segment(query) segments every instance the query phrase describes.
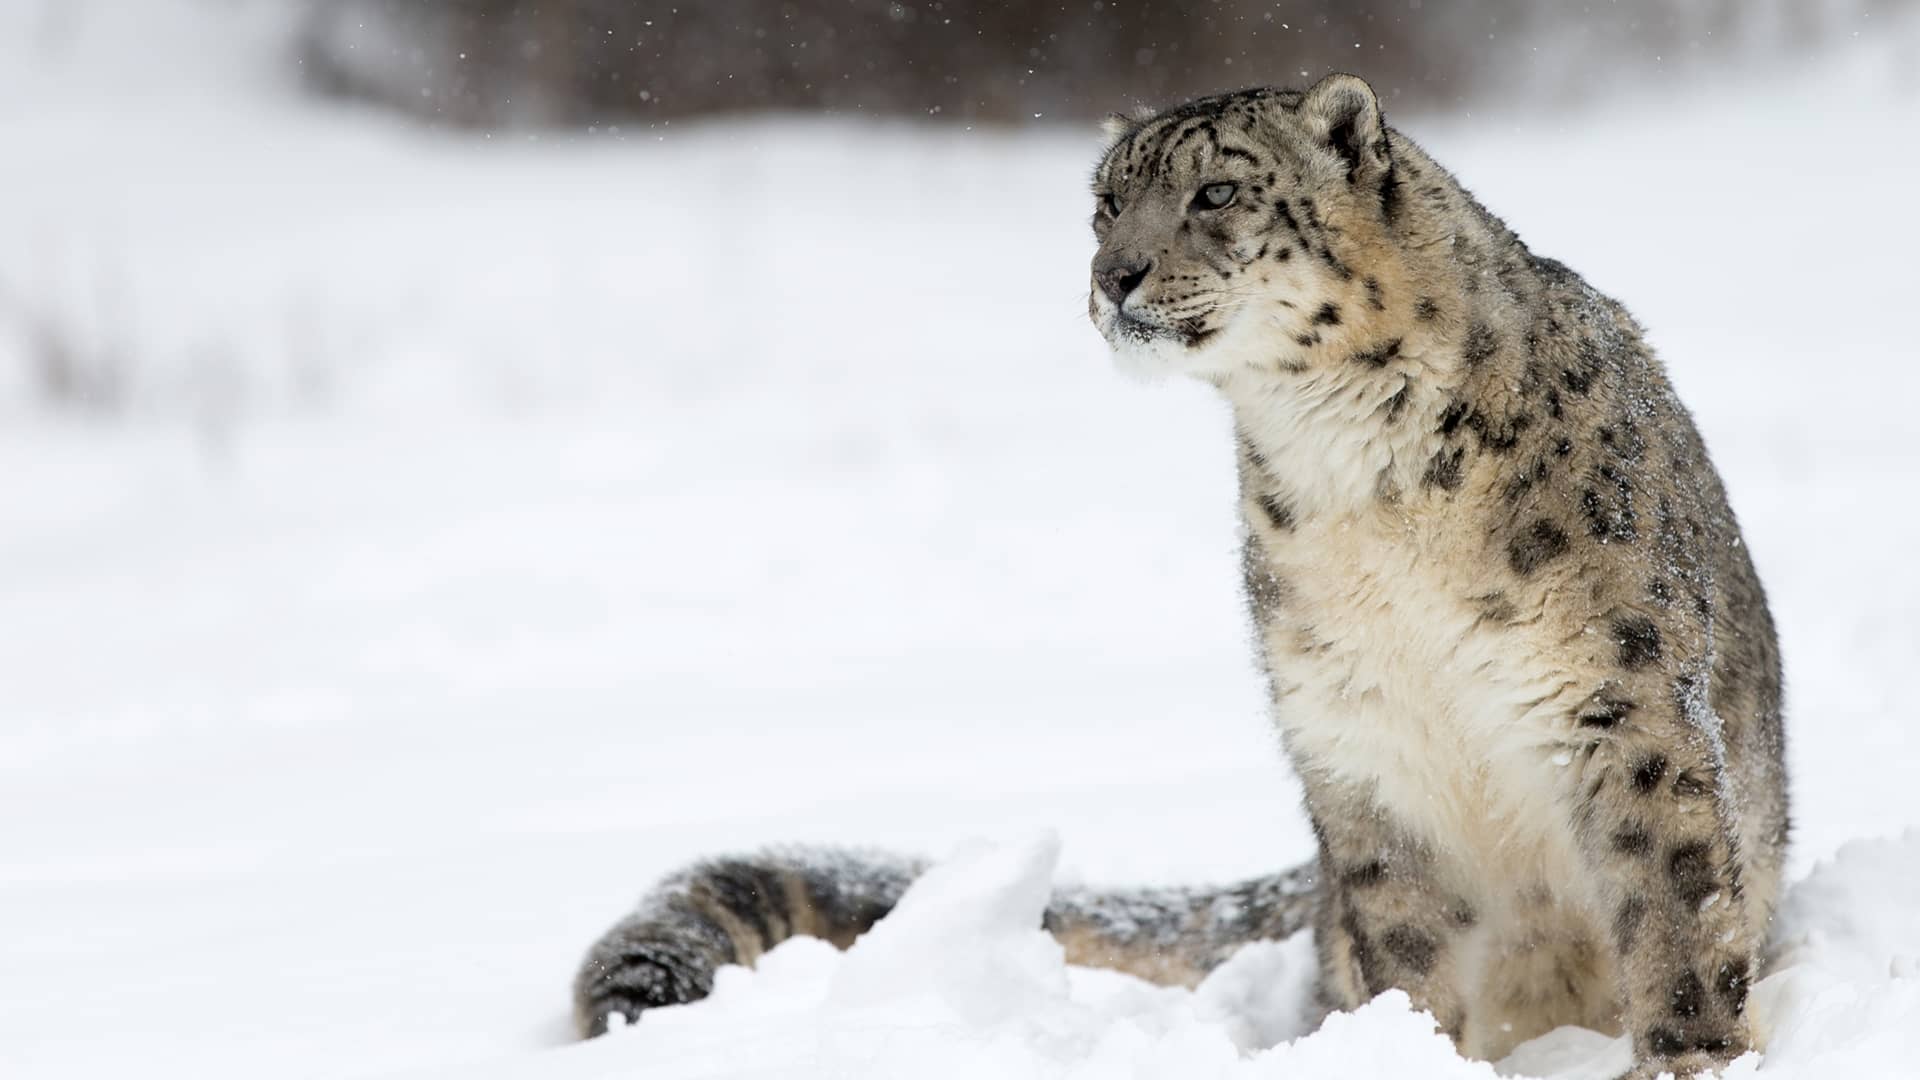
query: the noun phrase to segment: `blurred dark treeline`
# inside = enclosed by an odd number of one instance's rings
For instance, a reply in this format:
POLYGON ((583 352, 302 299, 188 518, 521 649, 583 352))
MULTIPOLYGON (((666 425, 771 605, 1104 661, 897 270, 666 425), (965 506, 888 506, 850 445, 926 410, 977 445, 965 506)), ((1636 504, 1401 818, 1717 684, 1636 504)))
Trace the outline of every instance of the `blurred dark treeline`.
POLYGON ((1087 119, 1134 103, 1154 103, 1244 85, 1303 82, 1331 70, 1352 70, 1369 78, 1389 100, 1423 111, 1468 106, 1498 93, 1526 93, 1552 102, 1575 99, 1630 79, 1658 79, 1711 63, 1786 61, 1917 0, 1594 0, 1590 3, 1525 0, 1219 0, 1180 3, 1128 0, 1010 3, 826 0, 313 0, 296 46, 305 77, 322 92, 380 102, 434 121, 460 126, 657 125, 696 115, 777 109, 990 122, 1087 119))

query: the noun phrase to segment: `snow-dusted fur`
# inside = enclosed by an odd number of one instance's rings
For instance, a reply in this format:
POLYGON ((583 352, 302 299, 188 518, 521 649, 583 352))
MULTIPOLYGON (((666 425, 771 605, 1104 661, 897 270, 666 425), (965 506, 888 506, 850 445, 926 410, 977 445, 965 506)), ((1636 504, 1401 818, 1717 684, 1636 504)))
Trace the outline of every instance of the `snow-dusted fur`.
MULTIPOLYGON (((1238 431, 1247 590, 1279 726, 1321 844, 1317 869, 1241 887, 1261 903, 1222 902, 1226 892, 1064 899, 1047 922, 1078 960, 1189 983, 1239 941, 1286 934, 1312 915, 1327 1003, 1352 1008, 1391 987, 1405 990, 1469 1055, 1490 1058, 1561 1023, 1632 1034, 1637 1074, 1697 1072, 1747 1049, 1746 997, 1777 891, 1787 831, 1778 650, 1763 594, 1700 438, 1630 316, 1559 263, 1536 256, 1413 143, 1384 125, 1373 90, 1352 76, 1333 76, 1305 93, 1262 89, 1204 99, 1154 117, 1119 121, 1095 178, 1097 252, 1088 309, 1125 369, 1205 378, 1231 403, 1238 431)), ((610 1016, 704 995, 715 963, 747 960, 791 932, 844 940, 881 915, 913 871, 889 870, 851 906, 834 890, 873 871, 765 858, 691 872, 596 947, 576 987, 581 1030, 603 1031, 610 1016)))

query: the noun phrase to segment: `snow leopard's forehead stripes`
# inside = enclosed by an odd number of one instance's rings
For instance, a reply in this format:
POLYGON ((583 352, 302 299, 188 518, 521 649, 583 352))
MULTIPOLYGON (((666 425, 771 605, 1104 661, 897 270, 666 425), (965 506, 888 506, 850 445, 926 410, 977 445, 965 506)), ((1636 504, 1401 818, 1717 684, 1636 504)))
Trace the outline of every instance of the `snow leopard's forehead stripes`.
POLYGON ((1263 126, 1299 103, 1301 92, 1268 88, 1257 88, 1200 99, 1127 125, 1096 169, 1095 185, 1119 186, 1147 176, 1170 180, 1178 171, 1199 169, 1208 159, 1237 158, 1256 168, 1272 163, 1263 126))

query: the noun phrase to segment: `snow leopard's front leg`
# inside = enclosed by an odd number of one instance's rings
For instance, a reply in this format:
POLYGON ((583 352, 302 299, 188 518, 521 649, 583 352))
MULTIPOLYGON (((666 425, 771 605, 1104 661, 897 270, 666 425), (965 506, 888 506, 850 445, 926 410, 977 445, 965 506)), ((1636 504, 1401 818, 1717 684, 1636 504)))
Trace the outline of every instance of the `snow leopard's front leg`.
POLYGON ((1432 849, 1395 824, 1359 784, 1328 778, 1304 759, 1299 762, 1309 813, 1320 842, 1324 894, 1315 927, 1324 991, 1329 1006, 1351 1010, 1391 987, 1406 991, 1416 1007, 1429 1010, 1449 1037, 1459 1041, 1468 1018, 1467 1000, 1461 986, 1462 944, 1479 919, 1472 903, 1440 882, 1432 849))
POLYGON ((1629 1076, 1650 1078, 1666 1071, 1683 1077, 1720 1066, 1750 1048, 1745 1006, 1764 929, 1765 914, 1753 911, 1742 887, 1742 867, 1733 824, 1737 820, 1713 738, 1689 718, 1684 703, 1692 688, 1684 677, 1671 686, 1650 671, 1648 676, 1607 683, 1572 721, 1586 742, 1565 797, 1582 850, 1600 892, 1596 906, 1609 924, 1625 1024, 1634 1042, 1636 1068, 1629 1076))

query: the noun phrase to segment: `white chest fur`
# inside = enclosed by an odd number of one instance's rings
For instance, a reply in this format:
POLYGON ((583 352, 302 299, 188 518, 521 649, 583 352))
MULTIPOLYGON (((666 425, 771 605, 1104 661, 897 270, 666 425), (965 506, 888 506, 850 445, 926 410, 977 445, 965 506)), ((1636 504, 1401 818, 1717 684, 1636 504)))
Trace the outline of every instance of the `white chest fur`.
POLYGON ((1555 628, 1522 607, 1488 618, 1493 593, 1512 583, 1460 506, 1440 505, 1419 486, 1420 473, 1439 446, 1432 419, 1446 404, 1412 391, 1399 423, 1384 423, 1382 389, 1347 386, 1319 394, 1268 399, 1257 412, 1241 408, 1241 426, 1296 514, 1290 532, 1251 519, 1272 573, 1287 584, 1286 597, 1261 632, 1276 695, 1275 718, 1297 763, 1362 786, 1403 826, 1457 860, 1463 870, 1519 871, 1550 880, 1568 868, 1572 856, 1561 798, 1571 760, 1563 719, 1586 692, 1563 659, 1555 628), (1382 498, 1386 487, 1405 495, 1382 498))
POLYGON ((1559 722, 1581 695, 1577 683, 1525 629, 1487 627, 1471 597, 1485 594, 1477 575, 1406 536, 1387 538, 1357 523, 1345 523, 1323 537, 1295 536, 1302 548, 1312 543, 1312 557, 1281 559, 1279 571, 1293 585, 1291 601, 1265 632, 1268 661, 1276 689, 1275 717, 1297 761, 1370 787, 1374 798, 1400 823, 1436 847, 1478 867, 1539 859, 1538 874, 1549 875, 1566 855, 1562 771, 1571 761, 1559 722))

